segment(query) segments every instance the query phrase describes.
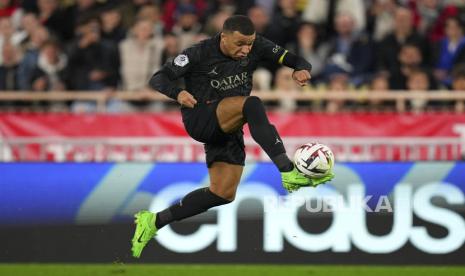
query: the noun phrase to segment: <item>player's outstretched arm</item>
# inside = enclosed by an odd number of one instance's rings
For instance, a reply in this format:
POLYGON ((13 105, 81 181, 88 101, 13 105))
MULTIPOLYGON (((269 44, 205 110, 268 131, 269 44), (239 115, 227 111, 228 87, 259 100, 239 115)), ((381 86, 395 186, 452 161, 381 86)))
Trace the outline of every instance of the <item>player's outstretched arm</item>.
POLYGON ((178 100, 178 96, 183 89, 179 88, 174 85, 174 80, 170 78, 168 74, 163 70, 159 70, 161 71, 156 72, 151 78, 149 82, 150 87, 159 92, 177 101, 178 100))
POLYGON ((293 78, 300 86, 305 86, 310 79, 311 75, 312 65, 306 60, 302 57, 296 55, 292 53, 271 41, 261 36, 257 36, 254 47, 257 47, 262 59, 268 60, 276 63, 281 64, 294 69, 293 78))

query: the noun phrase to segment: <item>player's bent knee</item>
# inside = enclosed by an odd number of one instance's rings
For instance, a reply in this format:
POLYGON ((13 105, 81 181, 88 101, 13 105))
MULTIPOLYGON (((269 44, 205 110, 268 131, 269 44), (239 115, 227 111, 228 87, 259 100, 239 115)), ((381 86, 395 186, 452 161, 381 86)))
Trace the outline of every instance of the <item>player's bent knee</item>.
POLYGON ((255 96, 249 96, 245 101, 242 110, 243 117, 247 119, 248 117, 253 116, 257 114, 260 114, 265 113, 265 109, 264 105, 262 101, 259 97, 255 96))

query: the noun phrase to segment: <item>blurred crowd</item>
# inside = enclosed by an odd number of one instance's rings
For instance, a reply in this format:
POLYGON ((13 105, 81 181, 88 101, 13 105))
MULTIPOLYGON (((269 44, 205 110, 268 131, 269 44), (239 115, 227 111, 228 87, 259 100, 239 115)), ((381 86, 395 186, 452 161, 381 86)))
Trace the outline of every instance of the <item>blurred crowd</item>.
MULTIPOLYGON (((67 90, 112 92, 117 91, 144 91, 148 93, 147 81, 154 72, 185 48, 219 32, 225 19, 232 14, 246 14, 253 20, 258 33, 310 61, 313 65, 312 84, 305 88, 298 87, 291 79, 292 70, 264 62, 254 75, 254 90, 303 90, 339 91, 454 90, 465 91, 465 0, 257 0, 253 1, 209 0, 26 0, 0 0, 0 91, 63 91, 67 90)), ((114 101, 109 104, 109 111, 162 110, 167 106, 160 103, 127 103, 114 101)), ((95 111, 94 103, 77 101, 70 105, 73 111, 95 111)), ((277 104, 284 110, 307 108, 305 104, 292 101, 283 101, 277 104)), ((335 101, 322 106, 329 111, 353 107, 353 105, 335 101)), ((409 103, 410 109, 443 106, 423 101, 409 103)), ((388 103, 372 102, 371 107, 376 109, 391 108, 388 103)))

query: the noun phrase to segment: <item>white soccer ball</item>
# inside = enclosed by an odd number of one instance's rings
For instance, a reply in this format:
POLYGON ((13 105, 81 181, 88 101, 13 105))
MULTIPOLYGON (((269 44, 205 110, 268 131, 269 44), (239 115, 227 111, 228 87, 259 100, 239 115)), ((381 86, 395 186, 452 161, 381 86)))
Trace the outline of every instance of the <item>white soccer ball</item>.
POLYGON ((311 178, 320 178, 328 175, 331 171, 334 165, 334 156, 330 148, 324 144, 316 143, 308 143, 299 147, 296 151, 294 157, 294 163, 298 171, 311 178))

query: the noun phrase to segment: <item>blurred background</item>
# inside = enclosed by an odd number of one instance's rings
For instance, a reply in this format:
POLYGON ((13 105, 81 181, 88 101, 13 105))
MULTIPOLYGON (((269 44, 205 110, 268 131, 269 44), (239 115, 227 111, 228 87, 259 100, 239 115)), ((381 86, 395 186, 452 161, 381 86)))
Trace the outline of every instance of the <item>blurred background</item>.
POLYGON ((311 83, 302 89, 291 80, 292 69, 263 62, 254 75, 253 93, 262 98, 268 107, 270 119, 280 132, 290 156, 302 144, 314 141, 330 145, 336 157, 335 178, 330 184, 314 189, 303 189, 289 197, 281 186, 279 174, 266 155, 251 138, 246 127, 247 163, 237 197, 233 203, 163 229, 154 243, 147 246, 140 261, 150 263, 229 263, 465 265, 465 4, 463 0, 276 0, 235 1, 227 0, 121 0, 107 1, 85 0, 0 0, 0 263, 7 263, 110 263, 131 262, 132 215, 140 209, 160 210, 197 187, 209 185, 203 146, 189 138, 183 127, 177 104, 147 86, 147 81, 164 63, 169 62, 184 49, 219 32, 225 19, 232 14, 247 14, 256 26, 257 33, 306 58, 313 66, 311 83), (325 211, 311 207, 335 205, 324 196, 341 197, 341 207, 325 211), (365 198, 366 207, 355 204, 352 198, 365 198))

